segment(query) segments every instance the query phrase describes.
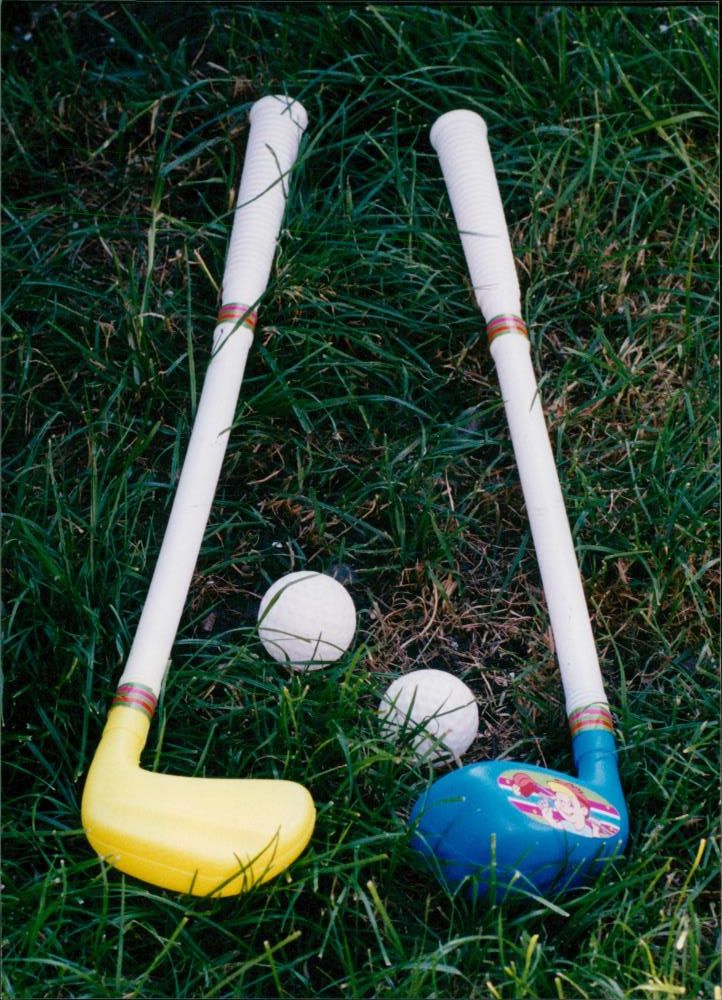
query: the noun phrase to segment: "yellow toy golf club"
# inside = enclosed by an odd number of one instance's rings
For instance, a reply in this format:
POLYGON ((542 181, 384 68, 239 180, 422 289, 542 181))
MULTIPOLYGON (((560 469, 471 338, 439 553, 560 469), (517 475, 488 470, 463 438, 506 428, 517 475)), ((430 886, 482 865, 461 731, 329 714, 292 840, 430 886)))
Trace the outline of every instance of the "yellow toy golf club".
POLYGON ((303 106, 285 97, 268 96, 255 103, 250 112, 251 126, 223 280, 222 303, 214 335, 214 344, 173 506, 138 628, 82 796, 82 823, 89 841, 98 854, 121 871, 164 888, 201 895, 234 895, 275 877, 297 858, 309 841, 315 824, 315 808, 308 790, 295 782, 267 779, 192 778, 150 772, 140 768, 140 760, 200 548, 223 461, 256 320, 255 306, 266 289, 285 206, 288 175, 294 163, 307 119, 303 106))

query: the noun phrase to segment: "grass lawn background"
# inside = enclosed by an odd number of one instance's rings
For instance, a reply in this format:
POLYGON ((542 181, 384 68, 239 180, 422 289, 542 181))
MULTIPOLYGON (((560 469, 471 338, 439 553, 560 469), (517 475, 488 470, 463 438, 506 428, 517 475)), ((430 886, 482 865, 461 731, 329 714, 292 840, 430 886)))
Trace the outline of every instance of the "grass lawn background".
POLYGON ((715 6, 4 3, 3 8, 3 252, 4 996, 27 997, 711 997, 719 983, 719 932, 718 24, 715 6), (466 761, 505 757, 570 770, 569 740, 546 612, 496 380, 428 130, 437 115, 466 106, 485 116, 515 252, 536 365, 617 729, 632 829, 627 855, 601 883, 576 896, 508 908, 473 905, 441 888, 409 852, 404 818, 433 774, 380 736, 375 707, 390 678, 421 665, 451 670, 471 685, 479 700, 480 730, 466 761), (165 893, 108 869, 94 856, 79 826, 81 788, 138 620, 160 544, 206 365, 251 103, 279 91, 301 100, 310 118, 222 476, 144 764, 173 774, 287 776, 310 787, 320 812, 312 844, 284 877, 244 897, 218 902, 165 893), (337 665, 310 678, 292 676, 266 658, 253 629, 260 594, 280 574, 302 567, 343 574, 359 610, 359 645, 337 665))

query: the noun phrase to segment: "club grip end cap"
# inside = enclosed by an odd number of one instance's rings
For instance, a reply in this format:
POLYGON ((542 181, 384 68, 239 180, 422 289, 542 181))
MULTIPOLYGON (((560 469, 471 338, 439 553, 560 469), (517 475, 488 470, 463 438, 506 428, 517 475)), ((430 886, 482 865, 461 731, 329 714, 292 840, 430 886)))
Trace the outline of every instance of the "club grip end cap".
POLYGON ((308 116, 304 107, 298 101, 284 95, 267 95, 254 103, 249 113, 249 118, 252 124, 263 118, 277 119, 278 115, 286 115, 292 123, 296 125, 302 133, 308 126, 308 116))
POLYGON ((485 120, 476 112, 469 109, 456 109, 441 115, 433 124, 430 131, 430 142, 437 152, 445 136, 450 130, 472 128, 480 131, 485 138, 487 134, 487 126, 485 120))

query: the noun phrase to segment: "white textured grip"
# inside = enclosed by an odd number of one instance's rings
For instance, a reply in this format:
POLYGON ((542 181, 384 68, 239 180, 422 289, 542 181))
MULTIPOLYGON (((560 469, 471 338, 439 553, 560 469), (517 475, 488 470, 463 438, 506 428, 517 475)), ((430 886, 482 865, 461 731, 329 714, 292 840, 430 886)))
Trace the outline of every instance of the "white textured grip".
POLYGON ((208 367, 177 489, 157 562, 129 656, 120 683, 145 685, 158 695, 198 557, 227 446, 255 323, 255 306, 267 286, 286 201, 288 174, 297 156, 300 139, 308 119, 302 106, 283 97, 265 97, 253 105, 250 116, 251 125, 223 281, 223 304, 215 330, 214 350, 208 367))
POLYGON ((442 115, 432 127, 430 138, 439 158, 478 304, 487 323, 500 314, 521 314, 519 285, 501 200, 488 143, 486 122, 476 113, 462 108, 442 115))
POLYGON ((266 289, 283 217, 288 186, 288 175, 297 157, 300 141, 307 124, 307 113, 299 103, 280 96, 268 96, 254 103, 250 115, 251 124, 223 280, 222 303, 243 303, 253 307, 266 289))

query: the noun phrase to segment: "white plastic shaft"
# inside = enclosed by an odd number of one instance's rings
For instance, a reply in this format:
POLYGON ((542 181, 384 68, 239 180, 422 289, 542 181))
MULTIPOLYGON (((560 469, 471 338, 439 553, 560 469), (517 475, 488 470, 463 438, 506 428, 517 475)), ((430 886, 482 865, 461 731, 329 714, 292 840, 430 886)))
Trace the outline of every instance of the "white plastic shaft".
POLYGON ((491 352, 495 362, 521 483, 554 638, 568 714, 579 708, 606 700, 592 629, 565 506, 530 356, 528 339, 512 333, 497 337, 491 344, 491 352))
MULTIPOLYGON (((552 627, 568 713, 593 703, 607 702, 574 547, 531 359, 528 340, 522 333, 508 332, 492 339, 491 352, 495 362, 552 627)), ((438 154, 479 307, 488 325, 497 316, 521 314, 519 285, 488 142, 486 124, 479 115, 466 109, 443 114, 432 127, 431 140, 438 154)))
MULTIPOLYGON (((143 611, 120 683, 140 683, 159 693, 198 556, 222 466, 252 337, 250 327, 236 319, 217 325, 214 334, 214 351, 209 363, 173 505, 143 611)), ((255 102, 250 113, 251 125, 223 279, 222 304, 235 303, 255 307, 267 286, 285 207, 289 172, 294 163, 307 119, 303 106, 284 97, 269 96, 255 102)))

